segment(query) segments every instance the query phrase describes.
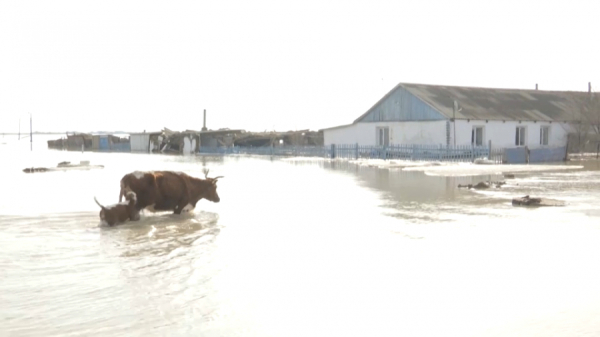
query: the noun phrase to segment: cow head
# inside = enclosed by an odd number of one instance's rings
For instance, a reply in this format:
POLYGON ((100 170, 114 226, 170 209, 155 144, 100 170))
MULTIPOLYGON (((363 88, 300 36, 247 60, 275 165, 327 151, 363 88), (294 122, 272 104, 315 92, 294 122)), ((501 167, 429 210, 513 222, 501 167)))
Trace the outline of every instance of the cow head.
POLYGON ((219 176, 214 178, 209 178, 208 175, 209 170, 205 169, 204 171, 205 175, 205 185, 204 183, 205 189, 202 197, 212 202, 218 203, 220 200, 220 198, 217 192, 217 182, 219 178, 223 178, 223 176, 219 176))

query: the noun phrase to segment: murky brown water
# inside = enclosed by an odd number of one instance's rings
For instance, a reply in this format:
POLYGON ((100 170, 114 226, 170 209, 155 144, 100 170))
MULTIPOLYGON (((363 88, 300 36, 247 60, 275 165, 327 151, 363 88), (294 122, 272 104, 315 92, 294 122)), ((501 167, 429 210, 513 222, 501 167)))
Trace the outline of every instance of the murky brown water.
POLYGON ((339 162, 237 157, 185 157, 135 154, 79 153, 44 150, 37 142, 33 155, 26 151, 30 144, 0 144, 0 172, 4 178, 0 207, 0 336, 199 336, 567 336, 600 334, 600 207, 600 171, 597 161, 584 162, 584 170, 520 173, 500 190, 477 192, 456 189, 456 185, 488 179, 497 180, 499 176, 471 177, 435 176, 422 172, 374 168, 339 162), (121 175, 134 170, 173 169, 200 176, 203 166, 224 177, 219 183, 220 204, 201 201, 193 214, 178 216, 167 214, 145 215, 141 221, 111 228, 99 227, 98 208, 92 197, 109 204, 117 200, 121 175), (53 166, 64 160, 86 160, 106 166, 101 170, 25 174, 20 171, 27 166, 53 166), (567 207, 548 209, 514 208, 509 199, 526 194, 547 196, 567 200, 567 207))

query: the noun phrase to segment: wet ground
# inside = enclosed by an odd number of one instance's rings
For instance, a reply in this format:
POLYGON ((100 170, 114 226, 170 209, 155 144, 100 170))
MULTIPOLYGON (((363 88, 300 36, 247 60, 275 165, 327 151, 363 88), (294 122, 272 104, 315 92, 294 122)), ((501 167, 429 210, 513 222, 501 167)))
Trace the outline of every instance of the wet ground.
POLYGON ((473 176, 470 167, 412 170, 380 168, 335 161, 259 157, 179 156, 51 151, 38 142, 33 153, 28 152, 29 144, 0 144, 0 172, 5 180, 0 202, 0 336, 104 336, 108 335, 181 336, 549 336, 600 335, 600 265, 596 262, 600 251, 600 165, 594 160, 567 163, 579 169, 528 172, 520 171, 500 189, 481 191, 458 189, 456 185, 487 180, 504 180, 500 171, 473 176), (209 168, 212 175, 223 175, 218 187, 221 203, 200 202, 194 213, 180 216, 169 214, 145 214, 141 221, 111 228, 99 226, 98 209, 93 197, 106 204, 117 202, 120 177, 134 170, 171 169, 202 177, 202 168, 209 168), (106 166, 98 170, 25 174, 20 170, 30 166, 53 166, 64 160, 75 162, 85 160, 106 166), (568 201, 566 207, 537 209, 512 207, 511 198, 530 194, 568 201))

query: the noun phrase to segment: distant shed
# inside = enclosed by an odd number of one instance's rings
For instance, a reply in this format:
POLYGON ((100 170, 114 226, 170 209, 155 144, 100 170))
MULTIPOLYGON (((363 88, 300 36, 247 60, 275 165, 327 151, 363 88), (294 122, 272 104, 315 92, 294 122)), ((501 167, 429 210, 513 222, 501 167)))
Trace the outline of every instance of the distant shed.
POLYGON ((80 133, 74 133, 72 134, 67 134, 67 149, 72 150, 84 150, 82 149, 88 150, 92 148, 92 135, 88 134, 80 133))
POLYGON ((130 144, 131 152, 143 152, 147 153, 150 152, 150 137, 154 135, 158 136, 162 132, 145 132, 141 133, 130 133, 130 144))
POLYGON ((130 140, 126 137, 121 138, 113 135, 93 135, 92 138, 92 150, 97 151, 111 151, 130 152, 130 140))

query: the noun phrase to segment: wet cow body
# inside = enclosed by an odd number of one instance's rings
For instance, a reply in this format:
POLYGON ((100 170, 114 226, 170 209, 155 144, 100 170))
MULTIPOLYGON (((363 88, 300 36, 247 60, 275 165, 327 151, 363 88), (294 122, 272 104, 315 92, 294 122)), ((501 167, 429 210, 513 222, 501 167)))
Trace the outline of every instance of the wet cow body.
POLYGON ((172 211, 176 214, 194 209, 198 201, 202 199, 206 199, 212 202, 219 202, 220 198, 217 192, 217 180, 222 177, 208 178, 208 169, 205 173, 205 179, 193 177, 183 172, 165 171, 155 171, 145 172, 137 171, 127 174, 121 179, 119 201, 129 191, 135 192, 137 196, 137 201, 136 206, 138 210, 145 209, 152 211, 172 211))

